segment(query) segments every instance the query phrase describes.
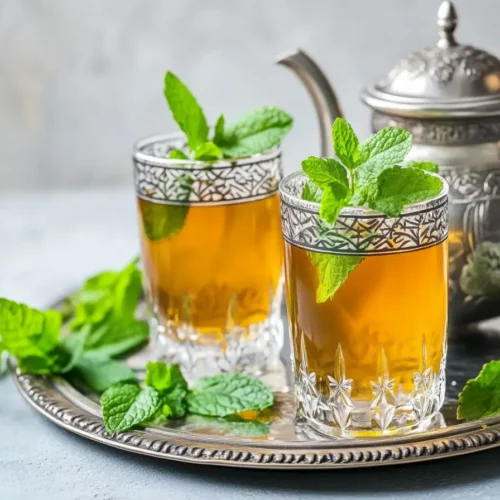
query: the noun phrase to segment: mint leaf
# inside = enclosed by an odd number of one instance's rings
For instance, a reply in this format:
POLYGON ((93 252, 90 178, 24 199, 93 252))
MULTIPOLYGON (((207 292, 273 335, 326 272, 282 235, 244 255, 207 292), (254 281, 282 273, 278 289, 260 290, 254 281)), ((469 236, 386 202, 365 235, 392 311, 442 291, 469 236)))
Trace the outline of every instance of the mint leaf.
POLYGON ((168 158, 172 159, 189 160, 189 159, 188 155, 181 150, 176 148, 173 148, 169 153, 169 154, 168 158))
POLYGON ((323 196, 323 191, 318 187, 314 184, 309 181, 304 185, 301 197, 304 200, 313 202, 320 203, 323 196))
POLYGON ((332 184, 338 184, 343 187, 348 191, 349 189, 349 183, 347 175, 347 171, 345 167, 335 160, 330 158, 318 158, 312 156, 301 162, 301 165, 303 170, 311 181, 317 186, 323 189, 332 184))
POLYGON ((113 433, 128 430, 137 425, 143 424, 153 417, 161 403, 159 395, 156 390, 147 386, 141 389, 139 385, 135 384, 119 384, 110 387, 103 393, 100 400, 103 414, 104 423, 108 431, 113 433))
POLYGON ((213 161, 219 159, 221 155, 221 151, 217 145, 212 142, 207 142, 199 145, 195 150, 195 160, 200 161, 213 161))
POLYGON ((164 393, 162 393, 161 398, 163 406, 163 414, 166 415, 166 407, 168 407, 169 412, 168 416, 172 418, 181 418, 185 416, 187 412, 187 404, 186 399, 188 392, 187 388, 180 384, 176 384, 172 389, 164 393))
POLYGON ((459 283, 462 290, 465 294, 474 297, 485 297, 491 299, 497 299, 500 295, 500 244, 491 242, 481 242, 475 249, 469 257, 467 263, 462 270, 459 283))
MULTIPOLYGON (((189 212, 189 206, 183 206, 164 204, 149 202, 143 202, 140 206, 142 225, 146 237, 151 241, 156 241, 165 238, 169 238, 174 236, 180 232, 184 226, 189 212)), ((188 201, 191 193, 191 187, 194 181, 189 177, 185 176, 181 176, 177 179, 180 197, 180 201, 188 201)))
POLYGON ((122 321, 132 320, 134 318, 136 306, 142 292, 142 276, 137 266, 139 259, 135 259, 119 272, 109 271, 104 272, 87 279, 80 291, 73 296, 75 308, 75 316, 69 327, 75 332, 88 324, 98 324, 111 317, 118 318, 122 321))
POLYGON ((162 418, 182 418, 186 413, 186 409, 187 383, 180 369, 179 365, 175 364, 168 365, 163 362, 149 362, 146 366, 146 374, 144 382, 148 386, 152 387, 160 393, 162 404, 161 408, 155 417, 157 423, 161 422, 162 418))
POLYGON ((224 133, 222 138, 218 137, 217 144, 221 149, 224 156, 229 158, 244 157, 265 152, 280 144, 282 140, 292 127, 293 121, 292 117, 282 110, 273 106, 264 106, 242 116, 225 127, 224 133))
POLYGON ((358 205, 362 205, 367 202, 371 202, 376 195, 377 191, 377 180, 382 171, 393 166, 398 163, 403 161, 410 150, 412 145, 412 137, 410 133, 404 129, 393 127, 386 127, 376 134, 368 138, 360 147, 360 155, 355 172, 355 193, 351 203, 358 205))
POLYGON ((144 344, 149 336, 149 325, 144 321, 133 320, 124 322, 113 320, 103 323, 90 331, 85 344, 85 348, 86 352, 108 357, 120 357, 144 344))
POLYGON ((82 356, 85 349, 85 344, 90 332, 90 326, 83 328, 81 332, 74 333, 63 338, 61 344, 62 348, 68 356, 67 361, 61 370, 61 373, 66 373, 73 369, 82 356))
POLYGON ((379 176, 377 182, 377 193, 372 199, 369 204, 370 208, 377 210, 389 216, 394 217, 399 216, 406 205, 422 201, 436 196, 442 191, 442 183, 439 178, 429 175, 423 170, 407 167, 394 166, 384 170, 379 176))
POLYGON ((76 375, 78 379, 82 381, 95 392, 100 393, 117 383, 138 380, 135 372, 127 366, 124 362, 107 358, 106 356, 84 352, 77 360, 73 369, 70 373, 76 375))
POLYGON ((224 144, 224 135, 225 123, 225 119, 224 115, 220 115, 217 120, 215 125, 214 132, 213 142, 218 146, 220 146, 224 144))
POLYGON ((207 142, 208 132, 209 128, 203 111, 190 91, 182 81, 170 71, 165 74, 165 82, 164 93, 173 116, 180 128, 186 135, 189 147, 193 152, 201 144, 207 142))
POLYGON ((360 145, 360 154, 356 166, 361 167, 365 170, 382 165, 391 166, 403 161, 410 150, 412 145, 412 135, 406 129, 395 127, 386 127, 377 133, 371 136, 364 142, 360 145))
POLYGON ((362 256, 339 255, 333 254, 325 254, 313 252, 307 252, 310 258, 317 271, 318 280, 318 284, 316 296, 316 301, 321 304, 332 298, 337 291, 345 282, 351 273, 363 260, 362 256))
POLYGON ((422 162, 410 161, 412 162, 408 162, 405 166, 419 169, 434 173, 438 173, 439 168, 437 164, 432 162, 422 162))
POLYGON ((359 141, 350 124, 342 118, 337 118, 334 123, 332 129, 332 135, 334 146, 335 154, 343 164, 347 166, 352 171, 356 166, 361 154, 359 145, 359 141))
POLYGON ((0 298, 0 335, 3 347, 13 356, 17 358, 35 357, 50 358, 52 352, 59 346, 59 333, 61 326, 61 314, 55 311, 42 312, 31 308, 26 305, 0 298))
POLYGON ((457 411, 457 419, 475 420, 495 415, 500 413, 500 361, 492 361, 484 365, 477 377, 468 381, 459 396, 459 403, 457 411))
POLYGON ((163 362, 148 362, 146 366, 146 374, 144 383, 154 388, 160 393, 177 385, 187 388, 187 383, 182 373, 178 364, 174 364, 168 365, 163 362))
POLYGON ((141 215, 145 234, 150 241, 156 241, 165 238, 169 238, 174 236, 180 232, 184 226, 189 210, 188 206, 165 205, 148 202, 143 204, 141 208, 141 215))
POLYGON ((260 410, 272 406, 274 402, 274 395, 260 380, 238 373, 233 374, 223 374, 210 377, 201 377, 187 398, 188 410, 192 413, 208 416, 217 416, 222 417, 250 410, 260 410))
POLYGON ((320 217, 330 224, 335 223, 341 209, 348 203, 350 192, 348 188, 338 183, 332 183, 324 188, 320 206, 320 217))

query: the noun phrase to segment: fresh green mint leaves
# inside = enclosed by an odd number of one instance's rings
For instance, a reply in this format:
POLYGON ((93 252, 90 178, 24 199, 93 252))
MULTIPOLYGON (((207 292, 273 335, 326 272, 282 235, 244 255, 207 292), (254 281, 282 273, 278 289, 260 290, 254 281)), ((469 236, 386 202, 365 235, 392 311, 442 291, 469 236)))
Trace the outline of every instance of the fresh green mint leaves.
POLYGON ((160 404, 160 397, 158 392, 149 386, 141 387, 137 384, 131 383, 121 383, 110 387, 101 395, 101 401, 104 423, 108 431, 113 432, 119 432, 127 430, 135 426, 148 421, 154 416, 160 404))
POLYGON ((459 396, 459 403, 456 416, 460 419, 475 420, 495 415, 500 413, 500 361, 492 361, 485 364, 477 377, 468 381, 459 396))
POLYGON ((491 242, 481 242, 469 257, 468 263, 463 267, 459 283, 462 290, 465 294, 475 298, 484 297, 490 299, 496 299, 500 297, 500 244, 491 242))
POLYGON ((309 256, 317 271, 319 281, 316 293, 316 299, 317 303, 323 303, 330 299, 347 279, 350 274, 362 261, 364 257, 358 256, 340 255, 309 252, 309 256))
POLYGON ((235 158, 254 155, 263 153, 280 144, 293 125, 293 118, 282 110, 273 106, 264 106, 248 113, 230 123, 226 123, 224 115, 220 115, 215 124, 213 136, 209 138, 209 128, 204 112, 191 92, 183 82, 169 70, 165 77, 164 93, 173 117, 186 136, 190 154, 177 150, 171 151, 170 158, 179 159, 188 159, 211 162, 224 158, 235 158))
POLYGON ((63 374, 86 385, 96 392, 101 392, 117 382, 136 380, 136 374, 117 358, 121 357, 144 344, 149 336, 149 329, 146 323, 135 319, 135 312, 142 290, 142 278, 136 259, 119 271, 107 271, 88 279, 83 286, 72 298, 64 314, 72 319, 69 326, 73 333, 60 334, 62 323, 62 313, 55 311, 42 311, 5 299, 0 299, 0 341, 3 350, 16 358, 19 370, 24 373, 46 375, 63 374))
POLYGON ((274 394, 259 380, 239 373, 200 378, 188 396, 187 400, 189 412, 201 415, 223 417, 250 410, 262 410, 273 405, 274 401, 274 394))
POLYGON ((270 427, 266 424, 244 421, 235 414, 247 411, 258 411, 273 405, 274 394, 260 381, 242 374, 230 374, 201 378, 191 391, 178 365, 153 362, 147 363, 144 384, 140 385, 135 372, 119 359, 144 344, 148 337, 148 325, 135 319, 135 311, 140 295, 141 274, 135 260, 120 271, 107 271, 89 278, 66 306, 64 313, 65 320, 69 320, 73 331, 61 333, 63 313, 56 311, 41 311, 0 297, 0 374, 5 371, 6 358, 8 354, 16 358, 18 369, 23 373, 39 375, 62 375, 76 385, 83 386, 101 394, 101 402, 104 422, 109 432, 120 432, 141 425, 163 424, 167 419, 184 418, 187 414, 213 417, 231 417, 227 419, 218 418, 214 425, 234 434, 264 435, 270 427))
POLYGON ((136 383, 124 384, 120 383, 108 388, 101 396, 101 404, 106 428, 111 432, 119 432, 140 425, 160 424, 171 418, 181 418, 188 414, 216 417, 224 417, 233 416, 233 421, 218 420, 218 424, 234 431, 261 432, 267 426, 260 425, 258 429, 248 429, 255 423, 245 423, 233 415, 250 410, 261 410, 272 406, 274 402, 274 395, 263 383, 256 379, 242 374, 226 374, 201 378, 191 391, 177 364, 169 365, 162 362, 152 362, 147 364, 143 388, 136 383))
POLYGON ((128 322, 134 318, 135 310, 138 300, 142 292, 142 275, 137 266, 139 259, 135 259, 120 271, 108 271, 101 273, 86 280, 82 287, 72 298, 74 309, 74 317, 70 325, 71 331, 77 331, 84 325, 97 325, 106 320, 117 319, 128 322))
POLYGON ((3 349, 11 355, 17 358, 20 370, 25 373, 43 374, 58 373, 64 372, 70 360, 70 356, 61 349, 59 338, 59 333, 61 325, 61 315, 55 311, 42 312, 24 305, 1 298, 0 303, 0 337, 3 349))
MULTIPOLYGON (((437 172, 437 166, 430 162, 413 162, 404 167, 397 164, 404 161, 412 146, 412 135, 402 128, 389 127, 368 138, 365 142, 360 143, 352 128, 345 120, 338 118, 332 126, 332 135, 335 154, 338 159, 309 157, 302 162, 302 168, 309 180, 303 187, 302 199, 320 203, 320 218, 330 224, 334 224, 342 208, 349 206, 367 206, 391 217, 399 216, 406 205, 426 200, 438 195, 442 188, 442 180, 426 172, 437 172)), ((310 252, 311 259, 318 272, 317 302, 323 302, 331 298, 346 280, 350 272, 364 260, 360 257, 314 253, 310 252)))
POLYGON ((437 177, 429 176, 424 170, 412 167, 406 167, 394 166, 384 169, 379 175, 377 181, 377 194, 371 204, 372 208, 392 217, 396 217, 401 214, 406 205, 432 198, 438 194, 442 188, 442 181, 437 177))
POLYGON ((147 364, 146 376, 144 381, 145 385, 152 387, 158 392, 160 396, 161 404, 155 418, 156 423, 169 418, 181 418, 185 416, 186 412, 186 398, 188 391, 188 385, 182 374, 179 365, 175 364, 168 365, 163 362, 151 362, 147 364))
POLYGON ((174 119, 186 136, 190 150, 195 152, 197 148, 207 142, 209 129, 204 113, 195 98, 185 84, 175 75, 170 71, 166 73, 164 83, 164 94, 174 119))
MULTIPOLYGON (((174 149, 170 151, 169 158, 177 160, 189 160, 207 162, 207 168, 220 159, 229 159, 250 156, 263 153, 279 145, 293 125, 293 118, 282 110, 274 106, 264 106, 248 113, 228 124, 222 114, 218 117, 211 135, 204 112, 187 86, 175 75, 170 71, 166 73, 164 84, 164 94, 173 117, 187 138, 188 151, 174 149)), ((142 203, 141 208, 142 227, 148 240, 154 241, 175 236, 182 230, 189 212, 189 205, 181 206, 153 203, 142 203)), ((178 179, 178 191, 185 195, 185 201, 189 200, 193 180, 188 173, 178 179)), ((180 201, 184 201, 181 195, 180 201)))
POLYGON ((282 110, 273 106, 264 106, 253 111, 249 112, 227 125, 223 126, 218 121, 219 129, 218 133, 214 138, 214 142, 219 146, 224 157, 229 158, 245 157, 266 152, 279 144, 292 128, 293 122, 292 117, 282 110))

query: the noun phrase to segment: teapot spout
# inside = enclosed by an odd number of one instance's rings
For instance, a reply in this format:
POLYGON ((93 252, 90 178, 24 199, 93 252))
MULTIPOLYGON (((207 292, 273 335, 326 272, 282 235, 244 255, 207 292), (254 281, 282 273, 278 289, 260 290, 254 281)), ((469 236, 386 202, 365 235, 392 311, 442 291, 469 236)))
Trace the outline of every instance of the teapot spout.
POLYGON ((331 126, 337 117, 342 117, 343 115, 335 93, 327 78, 322 70, 318 66, 306 53, 299 49, 283 56, 277 58, 277 63, 286 66, 296 73, 307 89, 313 101, 319 121, 321 144, 321 156, 325 157, 329 157, 333 156, 333 151, 331 135, 331 126))

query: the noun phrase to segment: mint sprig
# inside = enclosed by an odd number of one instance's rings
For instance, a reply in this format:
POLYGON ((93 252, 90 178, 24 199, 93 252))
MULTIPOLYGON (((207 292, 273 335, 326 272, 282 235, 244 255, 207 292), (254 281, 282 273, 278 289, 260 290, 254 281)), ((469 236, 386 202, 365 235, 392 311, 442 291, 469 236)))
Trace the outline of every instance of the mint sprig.
POLYGON ((101 397, 101 403, 104 423, 108 431, 113 433, 127 430, 151 419, 157 411, 161 403, 159 393, 151 387, 147 386, 141 388, 138 384, 131 383, 125 384, 121 383, 113 386, 107 389, 101 397))
POLYGON ((457 410, 457 419, 475 420, 499 414, 500 412, 500 361, 496 360, 484 365, 477 377, 468 381, 459 396, 459 402, 457 410))
MULTIPOLYGON (((293 125, 293 118, 286 112, 275 106, 263 106, 242 116, 227 124, 223 113, 218 117, 211 137, 206 118, 202 108, 187 86, 174 74, 174 73, 167 71, 164 81, 164 94, 173 117, 187 138, 187 151, 175 148, 169 152, 169 159, 199 161, 206 162, 209 169, 215 161, 250 156, 263 153, 279 145, 293 125)), ((189 206, 178 206, 165 204, 143 203, 141 207, 142 226, 146 237, 151 241, 173 237, 181 231, 188 217, 189 206)), ((188 176, 179 180, 182 195, 180 201, 188 201, 193 180, 188 176)))
POLYGON ((0 342, 3 349, 16 359, 18 369, 23 373, 50 375, 62 374, 87 386, 97 392, 101 392, 111 385, 121 381, 137 380, 135 373, 117 358, 143 345, 148 338, 149 330, 146 322, 135 320, 135 311, 142 292, 142 278, 136 259, 119 271, 106 271, 88 279, 67 305, 63 315, 73 318, 69 325, 72 332, 61 334, 63 313, 56 311, 42 311, 5 299, 0 299, 0 342))
POLYGON ((308 252, 310 258, 317 270, 319 281, 316 293, 316 299, 317 303, 323 303, 330 299, 347 279, 351 272, 363 261, 363 257, 357 256, 326 254, 312 252, 308 252))
MULTIPOLYGON (((182 418, 187 414, 192 414, 213 417, 224 417, 233 416, 234 421, 242 425, 234 425, 232 431, 244 430, 237 427, 247 427, 234 415, 246 411, 259 411, 274 405, 274 395, 263 383, 256 379, 242 374, 223 374, 210 377, 202 377, 190 391, 178 365, 169 365, 162 362, 152 362, 147 365, 143 389, 137 384, 116 384, 105 391, 101 397, 101 404, 106 427, 111 433, 127 430, 136 426, 155 425, 161 424, 170 419, 182 418)), ((221 420, 214 422, 220 424, 221 420)))
POLYGON ((274 394, 260 380, 238 373, 234 373, 201 378, 187 397, 187 401, 189 412, 201 415, 222 417, 251 410, 261 410, 274 405, 274 394))
POLYGON ((170 151, 170 158, 179 159, 190 159, 200 161, 212 162, 224 158, 235 158, 249 156, 263 153, 279 145, 290 130, 293 124, 293 118, 286 112, 275 106, 263 106, 247 113, 230 123, 226 123, 225 117, 221 114, 216 121, 212 137, 209 137, 209 128, 203 111, 196 99, 186 85, 172 72, 167 71, 164 82, 164 94, 174 119, 186 136, 189 149, 189 155, 177 149, 170 151))
POLYGON ((186 136, 190 150, 194 151, 207 141, 209 129, 204 113, 197 101, 186 85, 174 74, 169 71, 165 74, 164 87, 164 94, 170 109, 175 120, 186 136))
MULTIPOLYGON (((334 224, 342 208, 349 206, 367 206, 391 217, 399 216, 406 205, 429 199, 439 194, 442 188, 442 181, 426 172, 437 172, 437 166, 430 162, 413 162, 403 168, 397 164, 404 161, 412 146, 412 136, 407 130, 389 126, 360 143, 352 128, 345 120, 338 118, 333 125, 332 132, 335 153, 338 159, 309 157, 302 162, 302 168, 309 180, 304 186, 302 194, 303 199, 320 203, 320 218, 330 224, 334 224)), ((354 268, 364 260, 360 257, 309 253, 318 273, 317 301, 323 302, 331 298, 345 281, 354 268)))

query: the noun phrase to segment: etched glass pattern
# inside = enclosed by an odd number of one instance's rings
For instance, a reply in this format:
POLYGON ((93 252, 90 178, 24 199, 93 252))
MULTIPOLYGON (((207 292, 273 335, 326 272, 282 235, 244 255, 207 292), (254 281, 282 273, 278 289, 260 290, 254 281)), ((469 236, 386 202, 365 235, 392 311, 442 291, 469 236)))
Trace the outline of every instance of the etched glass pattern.
POLYGON ((278 359, 283 342, 283 326, 279 309, 282 298, 282 275, 283 259, 278 188, 282 173, 281 153, 279 148, 252 157, 214 162, 169 159, 171 149, 186 149, 185 138, 178 136, 166 136, 147 139, 138 143, 133 152, 135 186, 137 198, 144 276, 148 298, 154 350, 157 358, 180 364, 188 379, 225 372, 243 371, 255 374, 265 373, 278 359))
POLYGON ((448 231, 447 184, 436 198, 409 206, 399 217, 391 218, 364 208, 346 208, 332 227, 319 219, 319 206, 299 198, 305 179, 304 174, 294 174, 283 181, 280 188, 282 203, 282 228, 285 239, 285 269, 288 311, 295 376, 295 390, 299 415, 317 431, 331 436, 364 437, 398 434, 428 428, 437 417, 444 400, 447 310, 447 238, 448 231), (339 276, 343 276, 339 287, 325 297, 325 292, 339 276))

